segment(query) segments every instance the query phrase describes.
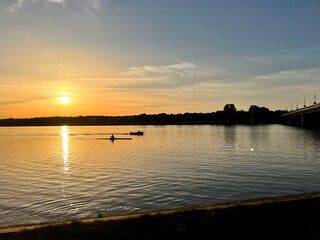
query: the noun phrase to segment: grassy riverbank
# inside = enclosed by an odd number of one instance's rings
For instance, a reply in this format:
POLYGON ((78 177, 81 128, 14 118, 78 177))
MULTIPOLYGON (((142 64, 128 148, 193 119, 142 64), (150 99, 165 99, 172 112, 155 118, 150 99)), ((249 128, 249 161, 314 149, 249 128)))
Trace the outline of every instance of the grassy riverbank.
POLYGON ((17 232, 21 228, 0 229, 0 239, 10 240, 41 239, 51 240, 75 239, 79 240, 84 239, 193 239, 320 239, 320 193, 309 193, 305 194, 256 199, 195 207, 142 213, 108 217, 104 218, 89 219, 44 225, 33 226, 29 226, 29 230, 17 232))

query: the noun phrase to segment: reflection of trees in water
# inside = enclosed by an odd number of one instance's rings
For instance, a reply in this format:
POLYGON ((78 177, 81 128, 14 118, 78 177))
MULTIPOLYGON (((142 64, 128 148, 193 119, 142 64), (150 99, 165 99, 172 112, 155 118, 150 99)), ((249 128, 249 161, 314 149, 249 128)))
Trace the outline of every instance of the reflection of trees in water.
POLYGON ((225 146, 232 148, 235 148, 236 142, 236 133, 237 135, 236 126, 234 125, 227 125, 223 127, 224 131, 224 140, 225 146))
POLYGON ((257 127, 253 126, 249 127, 249 132, 250 144, 252 148, 254 148, 258 146, 264 146, 269 145, 270 141, 270 127, 269 125, 266 125, 257 127))

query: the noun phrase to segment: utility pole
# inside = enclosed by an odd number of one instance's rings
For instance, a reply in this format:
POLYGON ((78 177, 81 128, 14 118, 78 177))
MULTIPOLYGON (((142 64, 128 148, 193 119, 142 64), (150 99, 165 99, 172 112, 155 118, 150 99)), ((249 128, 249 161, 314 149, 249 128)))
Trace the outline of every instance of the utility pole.
POLYGON ((304 107, 306 107, 306 97, 310 95, 305 95, 304 100, 304 107))
POLYGON ((316 104, 316 92, 319 91, 320 91, 320 90, 315 90, 314 95, 314 104, 316 104))

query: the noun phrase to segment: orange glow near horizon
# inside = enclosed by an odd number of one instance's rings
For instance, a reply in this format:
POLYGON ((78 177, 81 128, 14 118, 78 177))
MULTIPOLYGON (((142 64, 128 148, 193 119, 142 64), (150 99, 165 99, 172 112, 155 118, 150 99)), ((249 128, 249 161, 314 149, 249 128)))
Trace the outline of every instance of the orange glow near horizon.
MULTIPOLYGON (((120 91, 109 89, 105 92, 100 89, 93 89, 82 87, 77 87, 71 88, 71 84, 60 92, 59 87, 53 86, 44 87, 38 91, 33 91, 26 89, 19 91, 7 91, 18 97, 12 100, 12 104, 5 106, 1 109, 2 118, 25 118, 42 117, 65 116, 87 116, 98 115, 111 116, 136 115, 144 113, 148 114, 167 113, 181 113, 188 111, 199 112, 201 108, 207 108, 209 113, 215 107, 209 104, 205 107, 203 103, 200 107, 197 103, 187 104, 183 101, 185 97, 183 92, 177 92, 173 98, 171 93, 166 99, 161 98, 161 94, 156 91, 120 91), (58 90, 52 91, 53 88, 58 90)), ((223 104, 218 105, 217 109, 223 108, 223 104)))

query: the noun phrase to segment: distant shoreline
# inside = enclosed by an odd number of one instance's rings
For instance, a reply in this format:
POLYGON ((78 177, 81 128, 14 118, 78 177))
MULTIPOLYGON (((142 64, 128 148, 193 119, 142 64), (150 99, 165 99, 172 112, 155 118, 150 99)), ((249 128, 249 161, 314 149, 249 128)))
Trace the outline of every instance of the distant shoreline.
POLYGON ((147 114, 120 116, 63 116, 25 118, 14 118, 0 119, 0 126, 59 126, 63 125, 82 126, 94 126, 99 125, 103 126, 122 125, 192 125, 215 124, 260 124, 279 123, 280 119, 279 117, 287 111, 271 111, 266 108, 260 108, 256 106, 252 106, 248 112, 242 111, 237 111, 235 108, 231 109, 226 108, 222 111, 207 113, 194 113, 172 114, 161 113, 157 114, 147 114))
POLYGON ((0 125, 0 127, 27 127, 46 126, 65 126, 63 125, 70 126, 150 126, 156 126, 177 125, 259 125, 278 124, 276 123, 260 123, 255 124, 240 122, 212 122, 209 121, 205 122, 192 122, 172 123, 145 123, 117 124, 59 124, 43 125, 39 124, 21 125, 23 124, 17 125, 0 125))

